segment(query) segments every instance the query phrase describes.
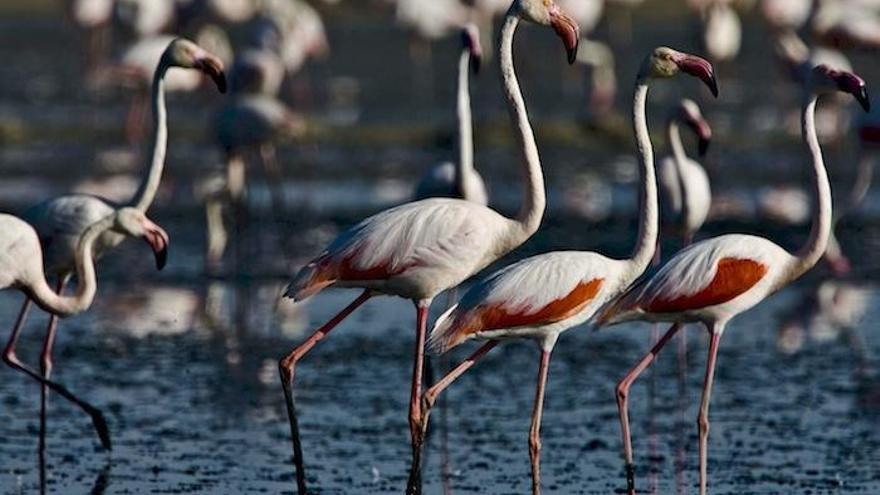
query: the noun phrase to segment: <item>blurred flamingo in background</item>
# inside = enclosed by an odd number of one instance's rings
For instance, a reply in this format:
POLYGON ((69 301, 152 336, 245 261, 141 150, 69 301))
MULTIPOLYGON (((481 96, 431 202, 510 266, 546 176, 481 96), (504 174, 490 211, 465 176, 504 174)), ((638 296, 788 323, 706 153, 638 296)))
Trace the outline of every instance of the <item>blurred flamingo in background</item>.
MULTIPOLYGON (((97 288, 94 261, 95 248, 101 237, 109 233, 117 235, 143 238, 155 252, 157 266, 161 269, 164 265, 167 253, 168 237, 165 231, 149 220, 141 211, 134 208, 121 208, 88 226, 77 241, 74 261, 78 284, 76 294, 68 297, 52 291, 46 281, 40 239, 32 226, 17 217, 0 213, 0 289, 15 288, 23 292, 26 298, 3 354, 3 361, 12 368, 24 373, 83 409, 91 418, 103 447, 110 451, 111 445, 109 431, 102 413, 98 409, 75 396, 64 387, 50 380, 44 369, 44 377, 22 363, 17 356, 15 347, 31 301, 55 317, 66 317, 80 313, 91 307, 97 288)), ((45 416, 41 414, 41 432, 45 431, 45 416)))
MULTIPOLYGON (((723 235, 696 243, 678 253, 655 274, 632 287, 604 310, 598 319, 600 324, 615 324, 627 321, 642 320, 674 323, 656 345, 626 376, 616 387, 624 445, 624 455, 628 473, 634 471, 628 411, 629 389, 634 381, 653 361, 660 351, 685 323, 702 322, 711 336, 703 393, 698 420, 699 431, 700 495, 707 494, 707 468, 709 421, 708 412, 720 339, 730 319, 756 305, 812 268, 825 251, 831 230, 832 202, 829 182, 815 128, 815 108, 819 94, 841 91, 854 95, 866 110, 870 107, 865 82, 853 73, 833 70, 824 65, 814 69, 807 81, 802 114, 803 137, 812 158, 812 173, 816 206, 811 233, 807 242, 794 256, 766 238, 740 234, 723 235)), ((628 479, 628 492, 635 493, 634 484, 628 479)))
POLYGON ((473 126, 469 85, 470 70, 479 71, 482 53, 479 31, 476 25, 470 23, 462 32, 463 49, 459 59, 458 70, 457 99, 458 147, 459 156, 457 162, 443 162, 432 167, 419 181, 413 199, 418 200, 434 197, 458 198, 484 205, 488 205, 488 196, 483 178, 474 167, 474 155, 473 126))
POLYGON ((330 286, 363 288, 364 292, 349 305, 279 362, 279 371, 286 401, 293 443, 297 485, 300 494, 306 493, 300 438, 292 388, 296 364, 335 327, 353 311, 376 294, 393 295, 412 300, 418 310, 409 416, 409 422, 415 460, 408 485, 408 493, 420 493, 420 457, 421 395, 425 339, 429 306, 437 294, 460 283, 527 240, 539 228, 546 202, 542 170, 537 147, 514 69, 512 54, 513 32, 520 18, 554 28, 567 50, 569 64, 574 61, 577 49, 578 27, 555 3, 544 0, 514 0, 508 12, 499 49, 504 92, 522 154, 525 179, 525 199, 516 218, 508 218, 485 206, 459 199, 437 198, 408 203, 371 216, 339 235, 321 254, 299 271, 287 289, 286 296, 301 301, 330 286))
MULTIPOLYGON (((633 101, 633 125, 640 162, 640 205, 639 233, 631 259, 621 260, 611 259, 594 252, 563 251, 543 254, 522 260, 487 277, 470 288, 458 304, 439 317, 431 333, 428 345, 434 351, 443 353, 470 339, 490 340, 460 365, 424 393, 420 435, 426 434, 430 412, 439 394, 501 341, 522 338, 535 340, 541 349, 541 355, 536 396, 529 438, 533 494, 540 494, 540 430, 544 395, 551 353, 561 333, 590 319, 604 303, 624 290, 644 272, 652 259, 658 236, 658 205, 652 146, 646 120, 646 100, 651 79, 672 77, 681 71, 700 78, 717 94, 717 89, 711 65, 701 58, 663 47, 655 49, 644 61, 638 73, 633 101)), ((512 28, 502 34, 512 36, 512 28)))
MULTIPOLYGON (((687 156, 681 138, 679 126, 683 124, 694 132, 698 139, 698 151, 700 156, 704 156, 708 148, 712 132, 699 107, 693 100, 683 99, 670 113, 667 123, 667 139, 673 155, 661 159, 657 172, 661 205, 661 223, 665 230, 678 236, 684 248, 692 242, 694 234, 699 231, 708 216, 711 205, 711 189, 708 176, 702 165, 687 156)), ((655 258, 660 259, 659 247, 655 258)))
MULTIPOLYGON (((46 273, 55 275, 57 293, 61 295, 76 266, 76 248, 82 234, 88 226, 106 217, 123 206, 100 197, 86 194, 69 194, 45 202, 30 209, 25 216, 38 233, 44 250, 46 273)), ((225 77, 223 73, 223 64, 214 56, 190 41, 180 38, 169 43, 155 71, 152 94, 153 110, 153 145, 147 161, 147 171, 138 190, 127 205, 144 212, 149 208, 158 190, 164 166, 168 136, 164 89, 165 73, 172 67, 196 69, 211 77, 221 91, 225 93, 225 77)), ((42 356, 43 375, 48 379, 52 368, 52 353, 58 317, 51 314, 46 334, 42 356)), ((95 242, 95 258, 99 259, 104 253, 122 242, 126 237, 113 231, 107 231, 95 242)), ((24 323, 31 300, 27 298, 21 310, 22 315, 14 330, 16 334, 24 323)), ((42 396, 43 412, 46 396, 44 387, 42 396)))

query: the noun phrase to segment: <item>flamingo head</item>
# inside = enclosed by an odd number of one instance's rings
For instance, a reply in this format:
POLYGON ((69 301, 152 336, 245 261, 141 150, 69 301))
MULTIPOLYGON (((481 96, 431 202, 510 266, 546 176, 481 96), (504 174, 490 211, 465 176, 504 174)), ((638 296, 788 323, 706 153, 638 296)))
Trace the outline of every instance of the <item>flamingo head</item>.
POLYGON ((467 49, 470 55, 471 65, 474 73, 479 73, 481 65, 483 52, 480 40, 480 33, 477 25, 469 22, 462 30, 462 40, 464 48, 467 49))
POLYGON ((150 246, 154 253, 156 262, 157 269, 163 269, 167 260, 167 254, 169 242, 169 236, 162 228, 147 218, 145 214, 139 210, 135 208, 126 207, 119 210, 116 214, 113 230, 124 235, 141 238, 150 246))
POLYGON ((667 78, 672 77, 681 72, 698 78, 704 82, 715 97, 719 94, 713 67, 707 60, 697 56, 677 51, 667 47, 657 47, 644 61, 639 73, 639 78, 667 78))
POLYGON ((870 111, 870 102, 865 81, 855 73, 844 70, 837 70, 833 69, 827 65, 823 64, 815 67, 812 72, 812 86, 816 92, 832 92, 837 91, 853 95, 865 111, 870 111))
POLYGON ((552 27, 562 41, 566 50, 569 64, 573 64, 576 59, 579 39, 579 27, 575 20, 567 14, 552 0, 514 0, 510 12, 528 21, 541 25, 552 27))
POLYGON ((162 56, 162 63, 169 67, 176 67, 199 70, 212 79, 221 93, 225 93, 227 85, 224 70, 224 65, 220 58, 197 45, 196 43, 184 38, 175 38, 168 46, 162 56))
POLYGON ((681 101, 672 117, 690 128, 698 138, 698 148, 700 156, 704 156, 708 149, 712 135, 712 130, 709 124, 703 115, 697 103, 692 100, 686 98, 681 101))

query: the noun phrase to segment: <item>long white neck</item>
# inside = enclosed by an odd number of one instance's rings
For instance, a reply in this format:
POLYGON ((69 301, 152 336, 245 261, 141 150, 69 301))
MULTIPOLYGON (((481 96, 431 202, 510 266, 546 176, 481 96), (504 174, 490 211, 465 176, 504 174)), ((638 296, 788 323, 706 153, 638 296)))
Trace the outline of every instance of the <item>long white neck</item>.
POLYGON ((686 192, 685 183, 685 163, 687 158, 681 138, 680 129, 679 125, 675 118, 671 118, 667 125, 667 137, 671 150, 676 172, 677 186, 679 189, 679 196, 681 200, 681 219, 687 219, 690 214, 685 196, 686 192))
POLYGON ((459 62, 457 108, 457 115, 459 131, 459 159, 457 165, 456 174, 457 190, 466 198, 470 197, 467 193, 466 188, 468 183, 467 176, 472 173, 474 168, 473 159, 474 152, 473 145, 473 128, 469 84, 469 72, 471 57, 469 49, 465 48, 461 54, 459 62))
POLYGON ((164 60, 158 66, 154 75, 151 98, 153 119, 153 146, 147 161, 147 173, 134 196, 130 201, 129 205, 141 211, 145 212, 152 203, 158 190, 163 172, 167 147, 167 120, 165 100, 164 79, 169 66, 164 60))
POLYGON ((94 299, 97 288, 93 250, 94 243, 97 238, 113 226, 114 220, 113 215, 91 225, 83 234, 77 247, 75 262, 76 262, 77 288, 76 293, 72 296, 63 296, 53 291, 48 285, 43 275, 36 280, 30 281, 27 290, 30 296, 39 307, 48 312, 64 317, 80 313, 90 307, 94 299))
POLYGON ((646 119, 646 102, 648 90, 648 86, 643 80, 639 80, 636 85, 633 101, 633 127, 640 164, 640 182, 639 205, 640 215, 638 236, 636 245, 630 260, 632 279, 636 278, 642 274, 652 259, 656 248, 658 233, 658 203, 653 151, 646 119))
POLYGON ((808 97, 803 106, 802 117, 802 134, 811 156, 813 164, 813 180, 815 203, 811 231, 808 241, 797 253, 794 265, 789 273, 789 280, 794 280, 813 267, 825 251, 831 231, 832 217, 832 201, 829 181, 815 127, 815 111, 817 100, 817 95, 813 94, 808 97))
POLYGON ((525 177, 525 197, 521 208, 515 219, 517 231, 511 240, 520 244, 537 230, 542 220, 546 202, 543 176, 537 147, 515 71, 512 50, 513 37, 519 20, 515 14, 507 13, 500 35, 500 65, 505 97, 507 101, 511 120, 516 130, 515 134, 522 151, 525 177))

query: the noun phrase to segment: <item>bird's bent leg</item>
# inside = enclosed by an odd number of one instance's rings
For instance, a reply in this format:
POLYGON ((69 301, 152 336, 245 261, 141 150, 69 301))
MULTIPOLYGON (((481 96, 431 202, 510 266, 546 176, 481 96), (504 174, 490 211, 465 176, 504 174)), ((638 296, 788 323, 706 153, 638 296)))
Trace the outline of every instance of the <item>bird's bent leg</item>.
POLYGON ((699 437, 700 489, 700 495, 706 495, 707 491, 707 462, 708 438, 710 426, 708 416, 716 363, 718 350, 721 334, 718 332, 713 332, 710 343, 704 386, 698 419, 699 437))
POLYGON ((14 363, 19 363, 15 349, 16 344, 28 315, 32 301, 29 297, 26 296, 23 304, 4 351, 3 358, 4 362, 15 369, 16 367, 14 363))
POLYGON ((20 312, 3 355, 3 361, 9 366, 46 386, 80 408, 90 416, 103 447, 107 450, 111 450, 111 444, 108 427, 101 411, 90 404, 80 399, 61 385, 44 378, 38 373, 25 365, 20 361, 15 353, 15 344, 28 314, 31 301, 27 299, 20 312))
POLYGON ((634 470, 631 436, 628 409, 628 398, 630 387, 642 372, 653 362, 660 351, 677 332, 681 328, 681 324, 675 322, 654 346, 630 371, 618 384, 616 388, 617 401, 621 425, 621 431, 623 439, 627 484, 627 491, 630 495, 635 493, 634 470))
POLYGON ((326 336, 332 330, 355 310, 373 296, 370 290, 365 290, 361 295, 325 324, 314 332, 308 339, 279 361, 279 372, 285 397, 293 444, 293 451, 297 485, 299 495, 306 495, 306 488, 301 443, 296 412, 292 390, 296 363, 326 336))
POLYGON ((549 350, 542 350, 541 360, 539 368, 537 389, 536 394, 529 437, 529 447, 532 475, 532 491, 533 495, 540 495, 540 456, 541 448, 540 431, 545 391, 549 368, 551 353, 549 350))
POLYGON ((439 395, 458 378, 469 369, 482 357, 499 343, 496 341, 488 341, 470 356, 435 384, 426 390, 421 400, 421 422, 418 435, 413 444, 413 457, 407 491, 408 495, 420 492, 420 485, 421 455, 424 435, 427 431, 431 410, 439 395))
MULTIPOLYGON (((59 316, 50 313, 49 321, 41 355, 41 373, 44 379, 48 380, 51 376, 53 365, 52 355, 56 334, 59 316)), ((41 384, 40 397, 40 407, 39 452, 44 453, 46 444, 48 387, 44 384, 41 384)), ((62 296, 68 277, 66 274, 57 276, 56 293, 60 296, 62 296)))

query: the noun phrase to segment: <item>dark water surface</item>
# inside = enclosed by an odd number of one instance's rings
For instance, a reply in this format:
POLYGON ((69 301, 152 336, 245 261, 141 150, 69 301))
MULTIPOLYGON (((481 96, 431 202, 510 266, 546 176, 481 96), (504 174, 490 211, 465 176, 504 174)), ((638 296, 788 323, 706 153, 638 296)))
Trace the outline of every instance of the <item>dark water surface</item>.
MULTIPOLYGON (((276 360, 357 295, 352 291, 329 290, 300 305, 277 299, 285 279, 342 228, 366 214, 405 199, 413 181, 427 165, 452 154, 451 89, 454 41, 435 46, 433 98, 415 91, 404 35, 388 29, 379 13, 357 16, 347 9, 329 23, 333 57, 309 67, 296 83, 312 88, 313 99, 293 98, 312 124, 305 140, 281 145, 290 208, 274 220, 258 172, 251 193, 253 219, 244 236, 247 259, 238 277, 205 278, 202 269, 202 211, 192 188, 206 172, 219 168, 220 154, 203 130, 219 97, 208 90, 170 97, 171 143, 166 178, 152 214, 172 235, 172 255, 166 272, 154 273, 141 245, 128 244, 102 261, 98 301, 91 312, 61 323, 54 377, 102 408, 108 415, 115 448, 111 454, 100 451, 88 420, 58 397, 51 397, 48 439, 48 488, 55 493, 280 493, 294 490, 288 429, 276 370, 276 360)), ((823 268, 733 322, 723 340, 711 413, 710 481, 715 494, 871 494, 880 492, 880 379, 872 362, 880 347, 877 292, 880 202, 872 194, 864 211, 841 224, 841 241, 857 267, 837 301, 862 318, 810 317, 817 305, 799 303, 825 282, 823 268), (780 349, 778 331, 787 321, 807 322, 811 332, 787 347, 780 349)), ((12 212, 74 188, 124 199, 136 187, 140 164, 120 133, 129 97, 122 92, 94 94, 82 90, 74 33, 57 18, 0 18, 0 57, 8 63, 0 80, 0 209, 12 212)), ((414 320, 411 303, 382 297, 369 302, 298 366, 296 387, 308 474, 316 494, 402 493, 410 454, 406 419, 414 320)), ((518 42, 520 71, 548 174, 549 207, 542 231, 504 262, 551 249, 598 249, 618 257, 628 254, 634 233, 633 159, 624 117, 587 125, 581 74, 562 67, 557 40, 529 28, 518 42), (571 211, 583 193, 590 202, 590 221, 571 211)), ((607 495, 624 489, 614 385, 651 343, 649 325, 626 325, 597 333, 578 328, 561 337, 551 368, 543 424, 543 483, 547 493, 607 495)), ((441 439, 446 433, 452 493, 521 494, 529 489, 527 436, 539 353, 530 342, 501 345, 449 390, 445 421, 436 410, 425 475, 427 493, 443 493, 441 439)), ((751 201, 761 186, 806 183, 805 162, 797 139, 782 129, 799 97, 769 60, 764 30, 750 25, 741 65, 723 67, 721 99, 712 103, 695 83, 665 84, 652 91, 652 117, 659 125, 670 102, 685 94, 701 100, 718 137, 708 160, 715 193, 751 201)), ((706 351, 703 331, 690 331, 686 379, 680 382, 674 345, 633 389, 632 408, 639 488, 663 494, 696 493, 696 416, 706 351)), ((39 390, 34 383, 4 367, 0 369, 0 493, 33 493, 38 489, 37 448, 39 390)), ((476 82, 477 164, 489 179, 494 203, 509 212, 518 202, 516 158, 492 71, 476 82)), ((667 12, 620 51, 621 88, 628 88, 636 60, 658 41, 684 48, 694 45, 691 23, 667 12)), ((763 234, 792 249, 805 239, 809 228, 718 214, 704 235, 738 230, 763 234)), ((829 150, 832 179, 845 188, 852 175, 853 146, 845 143, 829 150)), ((37 367, 44 317, 30 320, 18 356, 37 367)), ((11 326, 22 296, 7 291, 0 296, 1 325, 11 326)), ((877 71, 863 53, 855 63, 870 81, 877 71)), ((459 362, 471 348, 453 351, 448 362, 459 362)), ((619 107, 627 108, 627 90, 621 90, 619 107)))

